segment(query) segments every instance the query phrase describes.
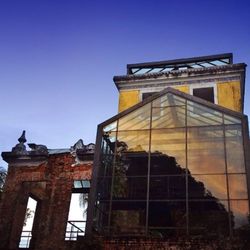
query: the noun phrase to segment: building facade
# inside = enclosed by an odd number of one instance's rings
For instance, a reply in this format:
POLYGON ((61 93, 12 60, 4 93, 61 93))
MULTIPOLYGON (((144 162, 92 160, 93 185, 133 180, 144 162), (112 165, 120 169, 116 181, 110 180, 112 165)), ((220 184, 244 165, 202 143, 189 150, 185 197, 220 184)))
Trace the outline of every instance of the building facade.
POLYGON ((106 121, 98 126, 95 157, 87 227, 88 232, 95 231, 102 235, 110 237, 157 237, 167 239, 186 236, 203 237, 214 237, 218 236, 232 237, 237 230, 249 224, 249 135, 247 116, 243 115, 245 79, 245 64, 233 64, 232 54, 211 56, 160 62, 127 65, 128 74, 124 76, 115 76, 114 80, 119 92, 119 114, 106 121))
POLYGON ((250 232, 249 215, 250 171, 248 118, 244 113, 245 71, 246 67, 244 63, 234 64, 232 53, 211 56, 127 65, 127 75, 114 77, 115 84, 119 91, 119 114, 98 125, 96 144, 84 145, 81 139, 69 149, 60 149, 48 150, 46 146, 28 143, 30 150, 26 149, 25 133, 18 139, 19 143, 9 152, 3 152, 2 157, 8 164, 8 173, 0 206, 0 249, 19 249, 23 248, 44 250, 53 249, 177 249, 215 249, 213 245, 222 249, 231 249, 234 237, 238 239, 235 244, 237 249, 249 249, 248 233, 250 232), (32 224, 27 228, 29 218, 33 218, 32 224), (221 244, 217 239, 223 239, 221 244))

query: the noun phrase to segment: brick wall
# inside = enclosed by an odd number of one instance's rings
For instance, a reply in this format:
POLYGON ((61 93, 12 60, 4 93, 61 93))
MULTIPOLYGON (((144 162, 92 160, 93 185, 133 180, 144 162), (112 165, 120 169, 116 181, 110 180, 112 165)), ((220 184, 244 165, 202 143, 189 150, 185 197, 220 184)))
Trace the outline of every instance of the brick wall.
POLYGON ((18 247, 28 200, 29 196, 35 198, 38 202, 33 228, 32 240, 30 243, 30 248, 37 249, 68 249, 69 245, 64 239, 70 203, 73 180, 86 179, 90 179, 92 171, 92 162, 74 165, 76 159, 69 153, 59 154, 49 155, 46 161, 38 165, 35 163, 33 167, 31 163, 24 165, 10 165, 8 169, 8 173, 0 207, 0 249, 17 249, 18 247))

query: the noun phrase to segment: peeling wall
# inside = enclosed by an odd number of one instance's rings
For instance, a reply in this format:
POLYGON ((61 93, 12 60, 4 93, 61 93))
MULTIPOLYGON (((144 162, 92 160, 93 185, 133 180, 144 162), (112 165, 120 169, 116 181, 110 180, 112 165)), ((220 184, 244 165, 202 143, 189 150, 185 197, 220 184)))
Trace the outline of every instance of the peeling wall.
POLYGON ((139 94, 139 90, 134 90, 132 91, 121 91, 119 97, 119 112, 121 112, 136 104, 140 101, 139 94))
POLYGON ((222 106, 230 109, 235 111, 242 112, 241 99, 241 93, 240 86, 240 82, 236 81, 232 82, 222 82, 217 84, 218 102, 218 104, 222 106))

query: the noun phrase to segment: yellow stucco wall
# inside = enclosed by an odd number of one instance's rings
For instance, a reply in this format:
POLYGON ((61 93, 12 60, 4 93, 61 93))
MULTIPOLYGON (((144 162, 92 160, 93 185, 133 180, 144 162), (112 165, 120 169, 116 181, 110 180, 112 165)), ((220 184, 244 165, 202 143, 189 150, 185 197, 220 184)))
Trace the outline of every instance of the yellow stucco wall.
MULTIPOLYGON (((234 81, 232 82, 218 82, 216 83, 217 87, 217 94, 218 104, 222 106, 230 109, 235 111, 242 112, 241 99, 240 81, 234 81)), ((131 107, 139 102, 140 102, 140 91, 138 90, 132 90, 130 91, 121 91, 119 97, 119 112, 123 111, 130 107, 131 107)), ((176 85, 178 86, 172 86, 173 88, 183 92, 189 94, 189 86, 185 86, 185 85, 180 86, 176 85)))
MULTIPOLYGON (((140 91, 138 90, 135 90, 131 91, 121 91, 119 97, 119 106, 118 111, 121 112, 134 105, 140 102, 140 91)), ((189 87, 187 86, 174 86, 172 87, 180 91, 187 93, 189 93, 189 87)))
POLYGON ((240 82, 236 81, 232 82, 229 82, 217 83, 217 88, 218 104, 222 106, 230 109, 235 111, 242 112, 241 101, 241 95, 240 86, 240 82))
POLYGON ((121 91, 119 97, 119 106, 118 110, 119 112, 123 111, 132 106, 136 104, 140 101, 139 94, 139 90, 135 90, 131 91, 121 91))
POLYGON ((189 94, 189 87, 187 86, 173 86, 173 88, 185 93, 189 94))

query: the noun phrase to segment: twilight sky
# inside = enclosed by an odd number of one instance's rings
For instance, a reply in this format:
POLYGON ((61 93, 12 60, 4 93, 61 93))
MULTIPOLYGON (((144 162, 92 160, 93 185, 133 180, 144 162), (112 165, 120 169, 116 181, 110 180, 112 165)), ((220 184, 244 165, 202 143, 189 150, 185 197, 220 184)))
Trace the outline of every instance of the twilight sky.
MULTIPOLYGON (((121 75, 126 74, 126 64, 142 62, 164 60, 232 52, 236 63, 244 62, 250 66, 250 1, 246 0, 169 1, 165 0, 151 1, 145 1, 128 0, 124 1, 52 0, 0 0, 0 151, 9 151, 16 143, 21 133, 25 128, 28 142, 47 145, 48 148, 67 148, 73 145, 81 137, 85 143, 95 142, 96 125, 116 114, 118 109, 118 93, 112 79, 114 75, 121 75)), ((245 114, 250 115, 250 80, 248 67, 246 81, 245 114)), ((7 167, 6 163, 0 160, 0 166, 7 167)))

